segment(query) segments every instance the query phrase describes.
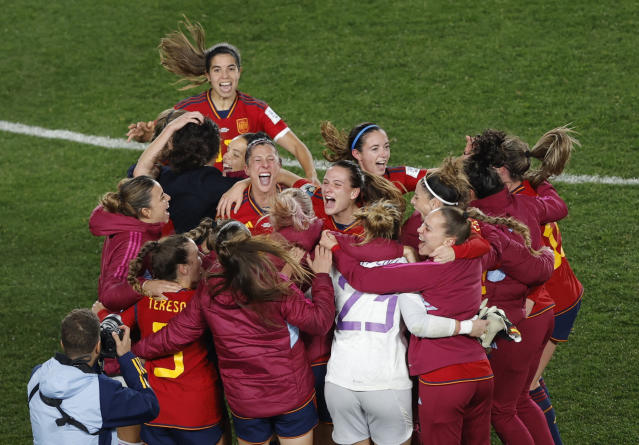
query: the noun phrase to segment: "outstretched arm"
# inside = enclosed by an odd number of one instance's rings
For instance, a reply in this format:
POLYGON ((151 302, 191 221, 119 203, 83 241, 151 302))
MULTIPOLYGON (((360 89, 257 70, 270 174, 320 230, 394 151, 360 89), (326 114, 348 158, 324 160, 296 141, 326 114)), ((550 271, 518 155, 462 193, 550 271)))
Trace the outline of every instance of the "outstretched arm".
POLYGON ((320 185, 313 162, 312 156, 306 145, 291 131, 288 131, 274 142, 276 142, 292 154, 293 154, 300 164, 304 171, 307 179, 316 185, 320 185))

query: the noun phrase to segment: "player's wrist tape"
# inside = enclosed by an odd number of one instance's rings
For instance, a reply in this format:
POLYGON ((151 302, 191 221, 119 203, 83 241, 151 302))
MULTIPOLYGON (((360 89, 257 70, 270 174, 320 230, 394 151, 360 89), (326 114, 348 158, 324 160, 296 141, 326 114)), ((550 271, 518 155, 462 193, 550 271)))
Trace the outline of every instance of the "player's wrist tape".
POLYGON ((465 320, 460 322, 460 326, 459 335, 464 335, 468 334, 472 331, 473 321, 471 320, 465 320))

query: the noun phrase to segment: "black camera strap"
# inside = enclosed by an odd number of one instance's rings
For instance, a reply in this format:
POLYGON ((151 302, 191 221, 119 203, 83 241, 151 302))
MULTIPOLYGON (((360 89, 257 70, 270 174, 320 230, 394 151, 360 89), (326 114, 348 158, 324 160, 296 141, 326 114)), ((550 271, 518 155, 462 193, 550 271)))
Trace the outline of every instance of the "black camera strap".
POLYGON ((43 395, 39 390, 39 383, 34 386, 29 396, 28 401, 29 403, 37 391, 38 392, 41 400, 48 406, 56 408, 62 417, 55 420, 57 426, 62 426, 66 424, 74 426, 87 434, 95 436, 100 434, 104 429, 100 429, 94 433, 90 433, 85 425, 78 421, 63 410, 61 406, 63 400, 61 399, 50 398, 43 395))

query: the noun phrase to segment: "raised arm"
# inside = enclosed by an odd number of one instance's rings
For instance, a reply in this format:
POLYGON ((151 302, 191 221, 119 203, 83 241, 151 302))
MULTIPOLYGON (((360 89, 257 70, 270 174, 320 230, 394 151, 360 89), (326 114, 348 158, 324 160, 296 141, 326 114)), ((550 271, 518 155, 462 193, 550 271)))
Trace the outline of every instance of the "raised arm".
POLYGON ((133 172, 133 176, 150 175, 156 161, 161 152, 176 131, 182 128, 189 123, 195 123, 199 125, 203 122, 204 118, 202 114, 198 112, 187 112, 169 123, 155 140, 151 142, 138 159, 137 164, 133 172))
POLYGON ((292 154, 293 154, 300 164, 305 173, 307 179, 316 185, 320 185, 313 162, 312 156, 306 145, 291 131, 288 131, 275 141, 276 142, 292 154))
POLYGON ((328 273, 331 267, 331 251, 316 245, 314 257, 307 256, 307 262, 315 274, 311 286, 312 300, 307 299, 295 286, 293 294, 282 302, 282 312, 286 320, 291 324, 298 327, 303 331, 315 335, 324 335, 331 329, 335 315, 334 291, 332 281, 328 273))

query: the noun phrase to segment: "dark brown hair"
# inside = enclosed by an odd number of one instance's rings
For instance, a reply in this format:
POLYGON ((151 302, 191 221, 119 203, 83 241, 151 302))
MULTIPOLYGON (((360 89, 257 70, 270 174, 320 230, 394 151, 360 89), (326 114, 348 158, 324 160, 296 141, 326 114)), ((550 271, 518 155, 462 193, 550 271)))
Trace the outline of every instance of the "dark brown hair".
POLYGON ((98 318, 90 309, 74 309, 62 320, 61 327, 61 339, 63 348, 66 355, 72 359, 82 355, 90 354, 98 343, 100 336, 100 323, 98 318))
POLYGON ((132 259, 129 264, 129 272, 127 276, 127 280, 134 290, 140 294, 144 294, 140 284, 137 279, 145 268, 145 264, 149 264, 149 270, 152 278, 170 281, 175 281, 177 278, 177 265, 188 263, 188 251, 187 246, 191 239, 186 236, 182 234, 165 237, 158 241, 147 241, 140 250, 136 258, 132 259), (146 260, 148 255, 151 261, 146 260))
POLYGON ((181 90, 193 88, 203 84, 207 81, 206 75, 209 70, 212 58, 218 54, 229 54, 233 56, 239 70, 241 66, 241 58, 239 50, 234 46, 225 42, 219 43, 205 50, 205 30, 199 22, 191 23, 188 18, 184 17, 184 21, 178 22, 178 30, 172 32, 162 38, 158 47, 162 66, 168 71, 182 78, 177 83, 187 83, 181 90), (179 29, 183 27, 186 30, 179 29))
POLYGON ((215 251, 221 268, 220 272, 211 273, 209 277, 222 278, 215 284, 209 284, 209 291, 212 298, 221 293, 226 291, 230 292, 236 304, 252 310, 261 315, 268 325, 268 315, 264 313, 262 303, 281 300, 291 294, 291 282, 283 280, 272 258, 278 259, 289 265, 292 271, 291 279, 297 282, 308 280, 309 274, 288 252, 281 244, 267 236, 252 236, 248 229, 240 222, 234 220, 230 220, 218 228, 215 244, 215 251))

